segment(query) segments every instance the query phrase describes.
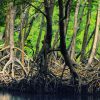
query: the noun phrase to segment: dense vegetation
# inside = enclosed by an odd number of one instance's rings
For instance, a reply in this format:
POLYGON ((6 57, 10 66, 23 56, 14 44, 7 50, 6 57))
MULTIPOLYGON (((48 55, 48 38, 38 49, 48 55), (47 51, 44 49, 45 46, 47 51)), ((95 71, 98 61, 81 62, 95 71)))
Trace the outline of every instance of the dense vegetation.
POLYGON ((65 91, 69 89, 69 85, 74 88, 76 88, 76 86, 80 93, 82 88, 83 90, 81 91, 87 90, 87 93, 100 93, 100 41, 99 43, 100 37, 100 0, 0 0, 0 75, 0 79, 1 87, 19 89, 16 87, 20 85, 21 89, 18 90, 31 90, 32 86, 36 92, 42 89, 47 92, 55 92, 58 88, 63 89, 62 87, 66 87, 65 91), (84 87, 87 89, 83 89, 84 87))

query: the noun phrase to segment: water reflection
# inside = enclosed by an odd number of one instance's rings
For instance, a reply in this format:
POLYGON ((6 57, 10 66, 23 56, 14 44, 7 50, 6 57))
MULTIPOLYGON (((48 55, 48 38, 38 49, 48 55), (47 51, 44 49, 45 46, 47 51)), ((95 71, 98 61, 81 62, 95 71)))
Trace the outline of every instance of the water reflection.
POLYGON ((55 95, 57 96, 53 95, 36 95, 28 94, 14 93, 5 93, 1 92, 0 95, 0 100, 100 100, 100 98, 95 96, 82 96, 78 95, 66 96, 65 95, 63 96, 59 95, 61 96, 55 95))

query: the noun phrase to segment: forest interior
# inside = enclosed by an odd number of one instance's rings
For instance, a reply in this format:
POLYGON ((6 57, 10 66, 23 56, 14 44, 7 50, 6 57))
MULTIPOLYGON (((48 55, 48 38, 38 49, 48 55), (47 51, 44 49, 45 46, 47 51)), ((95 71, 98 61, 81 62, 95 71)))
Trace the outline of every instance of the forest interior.
POLYGON ((27 91, 37 93, 81 93, 86 94, 84 93, 95 94, 93 93, 100 94, 100 0, 0 0, 0 89, 4 89, 16 91, 27 91))

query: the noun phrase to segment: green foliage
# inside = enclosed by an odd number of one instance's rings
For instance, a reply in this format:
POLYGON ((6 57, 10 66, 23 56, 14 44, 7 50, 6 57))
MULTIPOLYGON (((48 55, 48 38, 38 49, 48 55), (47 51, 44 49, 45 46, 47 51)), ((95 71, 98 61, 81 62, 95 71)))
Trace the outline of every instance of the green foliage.
MULTIPOLYGON (((35 19, 37 20, 34 20, 32 28, 30 33, 26 41, 25 42, 25 52, 31 57, 32 57, 36 49, 36 44, 38 36, 40 29, 40 24, 42 16, 41 14, 35 19)), ((87 7, 88 3, 86 3, 83 18, 82 16, 82 21, 80 25, 78 35, 77 33, 76 46, 76 51, 77 53, 80 52, 82 46, 83 38, 84 31, 86 23, 86 19, 87 7)), ((68 27, 67 31, 66 42, 66 46, 68 47, 70 43, 73 33, 74 19, 74 15, 75 11, 76 3, 77 0, 74 0, 72 3, 71 13, 68 27)), ((34 3, 31 3, 37 7, 39 7, 43 0, 39 1, 41 0, 13 0, 14 4, 17 6, 17 13, 16 17, 17 15, 15 22, 15 26, 19 25, 20 23, 20 6, 21 4, 25 5, 27 1, 28 2, 32 2, 31 1, 34 3)), ((7 11, 7 7, 8 3, 12 1, 12 0, 2 0, 4 1, 0 3, 0 31, 0 35, 2 35, 1 33, 3 33, 5 25, 5 20, 7 11)), ((89 34, 88 38, 89 37, 95 26, 96 17, 97 9, 97 2, 98 2, 97 0, 93 0, 92 2, 91 9, 92 13, 91 11, 91 18, 90 23, 89 34)), ((59 22, 58 9, 59 11, 58 7, 58 3, 56 1, 55 4, 53 15, 53 40, 54 42, 54 37, 57 31, 59 31, 59 27, 58 26, 59 22)), ((34 14, 38 11, 35 8, 31 7, 30 6, 29 15, 28 21, 30 20, 33 15, 34 17, 34 14)), ((40 45, 40 46, 39 50, 42 46, 42 42, 46 33, 45 29, 46 19, 44 25, 44 26, 42 30, 42 37, 40 45)), ((19 33, 17 32, 15 32, 14 39, 15 39, 15 43, 19 42, 18 41, 18 37, 19 33)), ((92 39, 87 48, 87 52, 91 49, 92 41, 92 39)), ((81 3, 79 15, 78 17, 80 16, 81 12, 82 5, 84 2, 84 0, 81 0, 81 3)), ((44 7, 41 7, 41 10, 44 11, 44 7)), ((4 42, 0 40, 0 45, 4 42)), ((100 49, 98 49, 99 54, 100 53, 100 49)), ((38 13, 40 13, 39 11, 38 13)))

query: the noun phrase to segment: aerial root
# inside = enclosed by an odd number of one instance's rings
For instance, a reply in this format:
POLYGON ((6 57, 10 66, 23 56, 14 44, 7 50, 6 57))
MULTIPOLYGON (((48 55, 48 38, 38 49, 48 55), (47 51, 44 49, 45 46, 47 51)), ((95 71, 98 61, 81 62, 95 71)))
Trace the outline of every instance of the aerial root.
POLYGON ((0 59, 0 62, 8 58, 9 58, 10 54, 7 55, 0 59))
POLYGON ((5 65, 2 71, 2 74, 5 75, 5 73, 7 66, 9 66, 12 62, 12 60, 9 60, 5 65))
POLYGON ((5 47, 1 49, 0 48, 0 52, 1 52, 5 50, 10 48, 10 46, 6 46, 8 47, 5 47))
MULTIPOLYGON (((11 70, 12 76, 14 79, 14 73, 15 69, 14 71, 15 63, 15 62, 19 64, 22 68, 22 70, 23 70, 25 75, 27 75, 27 72, 25 68, 20 61, 16 58, 12 59, 10 59, 5 65, 3 69, 0 73, 3 73, 1 74, 6 75, 4 74, 8 72, 6 70, 9 65, 11 65, 11 70)), ((6 58, 8 57, 7 55, 6 58)), ((3 59, 4 59, 4 58, 3 57, 3 59)))
MULTIPOLYGON (((7 59, 8 57, 9 59, 9 60, 4 66, 1 72, 0 73, 4 75, 7 73, 9 75, 7 72, 7 68, 10 64, 11 65, 10 68, 11 74, 12 72, 12 77, 14 77, 14 73, 16 69, 15 67, 17 62, 19 64, 16 66, 20 66, 22 70, 24 73, 24 75, 28 75, 30 69, 29 66, 30 68, 29 64, 29 60, 28 60, 28 64, 27 69, 28 67, 27 71, 24 66, 21 62, 20 60, 15 57, 11 59, 9 58, 11 58, 9 53, 8 55, 7 53, 7 55, 0 59, 0 63, 1 62, 7 59)), ((15 49, 21 52, 22 53, 24 53, 24 55, 28 58, 27 54, 26 56, 25 52, 20 49, 16 47, 12 48, 15 49)), ((3 51, 10 48, 10 46, 6 46, 8 47, 5 47, 1 49, 0 50, 1 53, 3 51)))
POLYGON ((21 61, 16 58, 15 60, 22 68, 26 76, 27 74, 28 76, 28 73, 25 68, 21 62, 21 61))

